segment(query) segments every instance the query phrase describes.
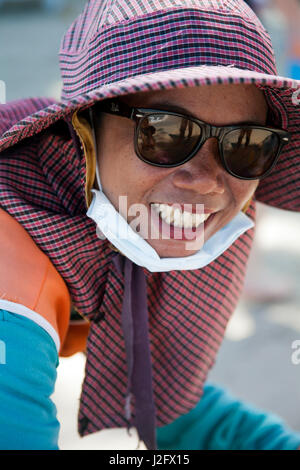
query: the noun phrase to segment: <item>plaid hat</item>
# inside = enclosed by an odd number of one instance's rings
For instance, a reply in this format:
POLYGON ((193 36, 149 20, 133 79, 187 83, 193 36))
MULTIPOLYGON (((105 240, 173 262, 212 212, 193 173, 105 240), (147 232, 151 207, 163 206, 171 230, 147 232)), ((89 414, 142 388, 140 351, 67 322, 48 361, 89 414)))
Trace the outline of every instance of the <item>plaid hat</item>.
MULTIPOLYGON (((74 303, 78 310, 92 322, 87 348, 87 363, 79 416, 79 429, 81 436, 106 427, 127 426, 129 417, 124 417, 124 402, 127 392, 126 357, 123 333, 120 321, 124 288, 130 291, 130 287, 122 278, 122 270, 137 278, 143 292, 147 291, 149 318, 149 347, 144 352, 146 358, 151 346, 154 396, 150 393, 152 417, 154 398, 157 420, 151 421, 144 438, 149 447, 154 446, 153 425, 166 425, 193 408, 201 396, 207 375, 215 360, 228 320, 236 305, 241 288, 253 233, 252 229, 241 236, 222 256, 201 270, 164 273, 145 273, 147 283, 126 263, 122 268, 120 259, 115 259, 107 242, 97 239, 94 226, 85 216, 83 185, 86 177, 82 156, 69 142, 61 144, 58 138, 41 134, 38 150, 22 152, 22 158, 2 160, 3 180, 0 204, 21 222, 36 242, 49 256, 67 283, 74 303), (19 180, 18 191, 12 191, 17 178, 27 177, 26 184, 32 186, 30 196, 21 198, 20 192, 25 190, 19 180), (7 185, 13 167, 13 180, 7 185), (74 171, 74 165, 78 169, 79 179, 74 171)), ((39 110, 21 120, 4 134, 0 141, 0 151, 39 133, 61 119, 70 123, 74 112, 88 108, 97 101, 136 92, 219 84, 255 84, 263 91, 272 113, 274 124, 290 132, 292 139, 285 147, 273 172, 261 181, 256 192, 256 199, 274 206, 295 211, 300 211, 300 81, 277 76, 270 38, 255 14, 242 0, 91 0, 66 33, 61 44, 60 57, 63 86, 61 101, 39 110)), ((141 431, 145 421, 137 408, 131 417, 136 416, 141 431)), ((255 206, 252 202, 246 214, 254 218, 255 206)), ((136 394, 134 405, 142 403, 136 394)))

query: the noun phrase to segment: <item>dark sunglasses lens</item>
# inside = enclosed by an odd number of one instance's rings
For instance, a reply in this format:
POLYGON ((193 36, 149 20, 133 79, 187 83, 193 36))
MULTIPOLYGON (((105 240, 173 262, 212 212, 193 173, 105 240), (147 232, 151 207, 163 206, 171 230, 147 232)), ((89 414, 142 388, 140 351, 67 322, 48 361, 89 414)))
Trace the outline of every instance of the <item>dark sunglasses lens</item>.
POLYGON ((175 115, 156 113, 144 117, 139 124, 137 132, 137 145, 139 153, 143 159, 151 163, 168 166, 172 166, 184 161, 194 150, 198 142, 201 135, 201 128, 194 122, 175 115))
POLYGON ((254 179, 262 177, 272 166, 277 155, 280 143, 278 135, 272 131, 259 129, 243 128, 244 129, 233 130, 228 133, 223 140, 223 154, 226 166, 235 175, 245 178, 254 179))

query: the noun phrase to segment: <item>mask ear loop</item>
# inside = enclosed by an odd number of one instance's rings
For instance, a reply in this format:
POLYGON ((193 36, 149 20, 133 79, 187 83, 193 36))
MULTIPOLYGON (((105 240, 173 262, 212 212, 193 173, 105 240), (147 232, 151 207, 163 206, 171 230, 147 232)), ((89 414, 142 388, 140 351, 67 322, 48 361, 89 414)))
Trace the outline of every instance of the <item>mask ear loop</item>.
POLYGON ((96 178, 98 186, 100 191, 102 191, 102 187, 100 179, 100 175, 98 166, 97 153, 97 147, 94 122, 93 112, 92 108, 89 108, 89 114, 91 126, 93 140, 95 153, 96 163, 95 161, 96 173, 96 178))

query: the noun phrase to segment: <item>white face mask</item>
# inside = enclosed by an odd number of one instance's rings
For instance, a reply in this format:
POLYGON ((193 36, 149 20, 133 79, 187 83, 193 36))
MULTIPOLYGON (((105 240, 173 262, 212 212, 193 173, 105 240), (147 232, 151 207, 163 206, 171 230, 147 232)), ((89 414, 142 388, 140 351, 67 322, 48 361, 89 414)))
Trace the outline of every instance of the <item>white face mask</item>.
MULTIPOLYGON (((231 246, 239 236, 254 226, 253 221, 242 212, 232 219, 226 226, 221 229, 208 240, 204 244, 200 250, 194 254, 189 256, 176 258, 160 258, 156 251, 149 243, 133 230, 127 222, 114 207, 105 195, 102 190, 98 166, 96 161, 96 174, 99 190, 92 189, 93 195, 93 200, 87 212, 87 216, 94 220, 101 233, 101 238, 106 238, 124 255, 137 265, 147 268, 150 272, 163 272, 175 270, 192 270, 201 268, 211 263, 231 246)), ((95 149, 96 148, 95 135, 94 136, 95 149)))

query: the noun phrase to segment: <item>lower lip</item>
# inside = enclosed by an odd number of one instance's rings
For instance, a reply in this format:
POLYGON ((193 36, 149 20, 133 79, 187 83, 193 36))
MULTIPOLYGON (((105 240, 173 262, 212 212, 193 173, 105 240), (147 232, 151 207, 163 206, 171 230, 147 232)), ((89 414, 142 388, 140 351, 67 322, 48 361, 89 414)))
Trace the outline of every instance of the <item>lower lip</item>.
MULTIPOLYGON (((168 239, 168 238, 180 241, 192 241, 198 239, 203 235, 205 231, 208 227, 216 214, 216 213, 211 214, 207 220, 196 228, 191 228, 177 227, 164 221, 158 213, 153 209, 152 209, 156 216, 157 217, 151 217, 151 221, 152 221, 155 227, 159 229, 159 232, 163 239, 168 239)), ((151 207, 150 209, 150 215, 151 213, 151 207)))

